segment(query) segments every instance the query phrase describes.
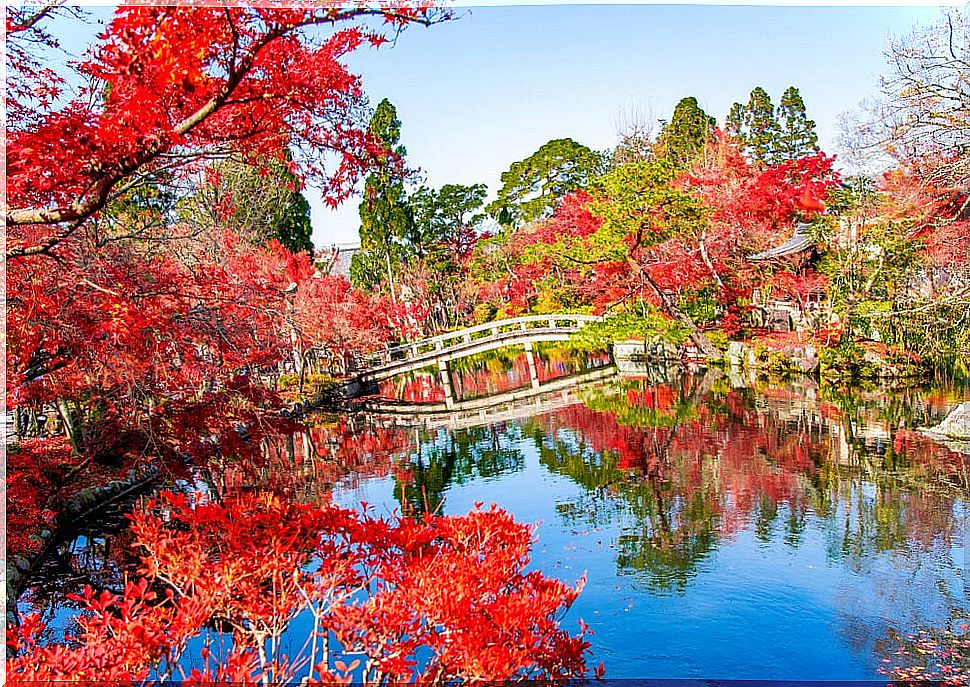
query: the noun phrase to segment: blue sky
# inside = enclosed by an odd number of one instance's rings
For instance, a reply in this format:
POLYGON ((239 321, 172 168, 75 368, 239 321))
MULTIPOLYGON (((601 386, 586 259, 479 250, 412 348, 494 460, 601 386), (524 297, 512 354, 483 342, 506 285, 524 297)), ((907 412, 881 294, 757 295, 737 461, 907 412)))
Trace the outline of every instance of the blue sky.
MULTIPOLYGON (((764 86, 776 103, 789 84, 799 87, 811 117, 816 120, 823 149, 836 154, 838 117, 875 93, 879 74, 885 71, 883 51, 890 35, 906 34, 915 24, 931 22, 941 11, 935 6, 860 7, 618 4, 614 5, 501 5, 460 9, 460 19, 428 28, 410 26, 393 45, 359 51, 350 58, 351 69, 360 74, 372 104, 387 96, 397 108, 410 166, 421 168, 428 184, 437 187, 446 183, 485 183, 494 195, 502 172, 553 138, 570 137, 594 149, 610 149, 617 141, 617 117, 634 107, 653 118, 667 118, 680 97, 695 96, 707 111, 721 122, 734 101, 746 101, 753 86, 764 86)), ((310 187, 315 245, 357 241, 357 199, 352 198, 335 211, 327 209, 310 187)), ((66 46, 80 50, 97 28, 64 23, 66 46)), ((94 20, 111 15, 107 6, 92 10, 94 20)))
MULTIPOLYGON (((907 33, 914 24, 932 21, 941 11, 935 7, 819 7, 696 5, 546 5, 485 7, 462 10, 459 20, 429 28, 413 27, 405 31, 394 46, 358 53, 351 60, 374 104, 386 96, 397 106, 409 163, 422 169, 430 185, 485 182, 494 195, 502 172, 552 138, 569 137, 598 150, 612 147, 617 140, 617 116, 635 106, 656 118, 668 117, 678 99, 693 94, 707 111, 721 122, 734 101, 746 101, 753 86, 764 86, 776 103, 789 84, 799 87, 811 117, 816 120, 823 148, 834 153, 839 116, 875 93, 878 75, 884 71, 883 51, 889 36, 907 33)), ((315 244, 355 242, 358 217, 354 198, 336 211, 326 210, 311 194, 315 244)))

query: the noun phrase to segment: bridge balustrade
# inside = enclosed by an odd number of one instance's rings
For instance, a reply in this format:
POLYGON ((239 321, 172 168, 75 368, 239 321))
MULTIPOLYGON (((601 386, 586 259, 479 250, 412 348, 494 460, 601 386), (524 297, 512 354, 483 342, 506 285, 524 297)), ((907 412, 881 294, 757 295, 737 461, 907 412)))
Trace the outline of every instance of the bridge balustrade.
POLYGON ((546 340, 552 341, 566 338, 588 324, 601 319, 593 315, 552 314, 548 315, 532 315, 490 322, 389 348, 355 359, 354 369, 362 380, 375 381, 437 363, 443 374, 447 376, 446 364, 449 360, 496 348, 524 343, 530 355, 532 342, 546 340))
POLYGON ((601 319, 596 316, 576 314, 553 314, 526 316, 491 322, 388 348, 355 359, 355 367, 362 375, 382 368, 395 367, 420 359, 432 360, 445 352, 456 352, 460 349, 474 350, 476 345, 503 339, 507 339, 510 345, 514 344, 516 339, 545 334, 573 333, 589 323, 601 319))

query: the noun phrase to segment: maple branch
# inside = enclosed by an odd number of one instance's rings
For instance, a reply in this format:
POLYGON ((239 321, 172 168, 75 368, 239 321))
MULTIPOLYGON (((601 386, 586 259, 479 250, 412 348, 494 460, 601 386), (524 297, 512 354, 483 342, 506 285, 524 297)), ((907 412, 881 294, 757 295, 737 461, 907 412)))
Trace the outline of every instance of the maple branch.
POLYGON ((345 22, 359 17, 380 15, 397 22, 430 25, 439 20, 410 16, 404 13, 377 8, 358 7, 343 11, 331 9, 324 15, 312 15, 303 21, 288 25, 273 27, 251 45, 247 56, 237 63, 238 35, 234 25, 229 22, 233 35, 232 62, 225 82, 218 94, 212 97, 194 112, 180 121, 167 135, 160 136, 155 144, 147 145, 128 159, 105 171, 92 185, 91 190, 75 201, 59 207, 4 210, 0 215, 0 220, 8 226, 71 224, 50 236, 43 243, 32 246, 15 245, 6 251, 7 260, 46 252, 71 236, 85 221, 106 205, 116 184, 128 177, 166 152, 168 139, 186 136, 227 103, 231 95, 250 72, 263 49, 274 41, 301 28, 327 23, 345 22))
POLYGON ((966 287, 960 291, 946 298, 939 300, 934 300, 924 305, 916 307, 891 311, 867 313, 866 316, 870 318, 881 317, 892 317, 907 314, 913 314, 923 312, 962 301, 968 295, 970 295, 970 287, 966 287))
POLYGON ((21 24, 8 28, 7 33, 8 37, 12 34, 27 31, 33 28, 36 24, 47 16, 52 12, 64 4, 65 0, 57 0, 44 6, 21 24))

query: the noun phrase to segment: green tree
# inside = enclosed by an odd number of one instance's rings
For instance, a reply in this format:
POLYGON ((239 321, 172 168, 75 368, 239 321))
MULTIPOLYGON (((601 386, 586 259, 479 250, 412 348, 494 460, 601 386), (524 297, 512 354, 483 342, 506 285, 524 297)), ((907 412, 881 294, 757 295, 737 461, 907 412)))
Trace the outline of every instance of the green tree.
POLYGON ((664 124, 656 145, 656 157, 671 161, 677 168, 686 168, 695 157, 704 150, 706 144, 713 138, 716 127, 716 120, 705 112, 694 97, 685 97, 676 105, 669 123, 664 124))
POLYGON ((741 140, 742 136, 742 130, 744 126, 744 121, 745 107, 741 104, 736 102, 732 106, 725 120, 725 133, 737 140, 741 140))
POLYGON ((808 118, 804 102, 797 88, 791 85, 783 94, 777 111, 779 127, 777 143, 777 156, 782 160, 793 160, 815 152, 819 151, 817 134, 815 130, 815 122, 808 118))
POLYGON ((286 162, 290 159, 288 153, 283 161, 266 160, 258 164, 252 164, 237 157, 232 157, 214 164, 206 172, 205 179, 196 192, 180 202, 176 211, 182 220, 201 231, 216 227, 226 228, 257 245, 274 238, 292 252, 312 251, 310 207, 301 190, 301 183, 289 170, 286 162))
POLYGON ((527 159, 513 163, 501 177, 502 185, 497 198, 485 209, 504 226, 516 226, 549 216, 555 208, 557 202, 568 193, 584 186, 603 170, 604 156, 568 138, 549 141, 527 159))
POLYGON ((400 143, 401 125, 394 106, 385 98, 378 105, 371 119, 368 130, 369 134, 382 145, 387 154, 378 166, 365 180, 364 198, 359 207, 361 223, 360 230, 361 250, 354 254, 351 265, 351 279, 355 286, 371 291, 379 287, 385 276, 393 301, 397 300, 394 282, 394 266, 403 260, 402 244, 414 231, 413 212, 406 198, 403 159, 407 151, 400 143), (384 269, 382 274, 375 266, 382 261, 384 269))
POLYGON ((705 356, 714 357, 716 352, 703 333, 672 297, 657 282, 651 273, 663 271, 670 257, 655 250, 670 239, 696 236, 701 233, 706 221, 704 209, 698 201, 672 183, 678 174, 677 168, 668 160, 654 160, 647 162, 620 166, 595 180, 590 189, 593 199, 587 206, 591 213, 603 219, 600 227, 575 247, 579 249, 570 255, 566 246, 562 256, 578 264, 599 261, 626 262, 635 278, 642 281, 653 293, 663 311, 686 328, 692 341, 705 356))
POLYGON ((752 161, 762 166, 770 165, 777 161, 777 152, 779 133, 779 126, 770 97, 764 89, 759 86, 752 90, 747 105, 734 104, 728 116, 726 127, 728 132, 740 142, 745 152, 752 161))
POLYGON ((485 184, 466 185, 446 184, 439 191, 421 186, 409 199, 414 213, 414 232, 409 245, 413 257, 421 261, 426 269, 428 294, 433 304, 433 316, 437 325, 446 327, 460 324, 465 306, 461 286, 465 282, 464 264, 478 236, 478 230, 485 216, 481 211, 487 191, 485 184))
POLYGON ((410 201, 413 210, 416 235, 420 237, 422 244, 438 242, 461 243, 467 238, 470 232, 474 232, 485 218, 484 213, 478 211, 482 208, 488 188, 482 183, 469 186, 457 184, 445 184, 439 191, 422 186, 411 196, 410 201))

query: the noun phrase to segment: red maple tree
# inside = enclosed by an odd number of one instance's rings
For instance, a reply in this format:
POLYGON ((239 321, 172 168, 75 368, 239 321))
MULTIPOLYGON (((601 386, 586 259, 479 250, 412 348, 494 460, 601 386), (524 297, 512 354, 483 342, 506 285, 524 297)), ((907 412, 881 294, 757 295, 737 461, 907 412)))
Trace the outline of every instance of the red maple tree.
POLYGON ((70 642, 40 644, 43 622, 31 615, 7 640, 15 655, 7 665, 10 684, 56 680, 116 680, 142 683, 178 676, 196 684, 215 680, 253 684, 306 678, 309 684, 360 682, 367 684, 407 681, 565 679, 586 675, 584 629, 574 637, 558 627, 558 616, 572 603, 580 589, 546 577, 537 571, 526 572, 533 529, 494 507, 457 517, 429 516, 421 520, 381 520, 330 505, 301 506, 266 495, 247 495, 217 503, 195 496, 165 493, 133 514, 133 531, 142 555, 144 578, 127 584, 122 596, 87 589, 76 598, 86 612, 79 621, 80 633, 70 642), (313 619, 304 645, 288 655, 281 639, 301 613, 313 619), (202 667, 185 670, 179 661, 192 637, 203 637, 202 667))

